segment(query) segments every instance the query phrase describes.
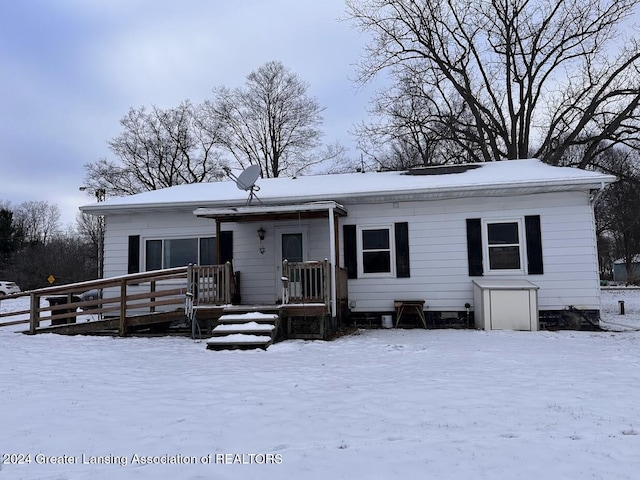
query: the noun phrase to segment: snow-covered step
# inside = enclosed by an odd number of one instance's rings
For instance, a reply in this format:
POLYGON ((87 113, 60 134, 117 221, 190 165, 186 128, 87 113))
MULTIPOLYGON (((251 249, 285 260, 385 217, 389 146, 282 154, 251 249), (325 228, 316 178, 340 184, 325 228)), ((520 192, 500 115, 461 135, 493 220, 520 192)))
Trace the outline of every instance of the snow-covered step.
POLYGON ((213 329, 211 333, 215 336, 218 336, 236 334, 246 334, 267 335, 271 336, 272 331, 276 328, 276 324, 266 323, 259 323, 254 321, 243 323, 228 323, 220 324, 213 329))
POLYGON ((275 341, 279 316, 276 314, 266 314, 261 312, 253 311, 246 313, 229 313, 221 316, 218 321, 218 325, 212 330, 212 337, 207 340, 207 348, 213 350, 236 349, 267 348, 275 341))
POLYGON ((275 324, 278 318, 278 314, 269 314, 258 312, 250 312, 246 313, 235 313, 222 315, 218 320, 218 324, 237 324, 250 322, 261 323, 271 323, 275 324))
POLYGON ((261 348, 265 349, 273 343, 271 336, 263 335, 258 335, 239 333, 237 334, 231 334, 223 336, 213 337, 207 340, 207 349, 216 350, 239 349, 246 349, 261 348))

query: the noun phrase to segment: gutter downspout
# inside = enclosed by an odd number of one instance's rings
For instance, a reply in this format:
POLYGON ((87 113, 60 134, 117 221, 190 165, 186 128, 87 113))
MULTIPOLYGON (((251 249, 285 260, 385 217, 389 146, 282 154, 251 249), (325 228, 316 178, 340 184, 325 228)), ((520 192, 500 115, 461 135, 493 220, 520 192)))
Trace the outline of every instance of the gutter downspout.
POLYGON ((591 220, 593 227, 594 248, 594 252, 596 260, 596 269, 598 276, 598 284, 596 290, 596 296, 598 300, 599 308, 599 312, 602 312, 601 289, 599 285, 600 272, 599 265, 599 261, 597 241, 596 223, 595 216, 595 206, 597 202, 603 193, 605 188, 605 183, 602 181, 599 189, 595 193, 591 195, 589 200, 591 208, 591 220))
POLYGON ((332 318, 337 318, 337 303, 336 299, 337 295, 336 274, 337 265, 336 264, 335 226, 335 219, 334 208, 333 206, 328 209, 329 227, 329 235, 330 257, 331 273, 330 271, 331 278, 330 305, 332 318))

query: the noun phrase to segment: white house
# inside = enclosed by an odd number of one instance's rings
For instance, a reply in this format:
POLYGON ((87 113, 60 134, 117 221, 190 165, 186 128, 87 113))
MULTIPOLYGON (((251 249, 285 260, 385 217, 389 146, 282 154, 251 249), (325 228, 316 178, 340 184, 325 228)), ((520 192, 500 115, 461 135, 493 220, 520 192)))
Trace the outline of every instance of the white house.
MULTIPOLYGON (((396 315, 402 301, 415 301, 424 313, 427 327, 466 322, 474 312, 481 297, 474 289, 503 285, 530 285, 541 328, 563 328, 599 319, 599 283, 593 205, 599 193, 616 177, 590 171, 547 165, 533 158, 480 164, 422 168, 404 172, 374 172, 257 180, 254 198, 233 181, 183 185, 83 206, 81 211, 105 218, 104 277, 196 263, 202 265, 232 261, 234 271, 242 273, 238 301, 247 305, 283 303, 283 275, 289 280, 289 293, 309 289, 315 280, 306 274, 283 272, 283 259, 293 263, 327 260, 328 317, 335 319, 347 305, 351 321, 378 321, 382 315, 396 315), (348 278, 345 303, 341 305, 341 274, 348 278)), ((483 312, 490 316, 490 304, 483 305, 483 312)), ((538 327, 538 319, 533 319, 532 330, 538 327)))

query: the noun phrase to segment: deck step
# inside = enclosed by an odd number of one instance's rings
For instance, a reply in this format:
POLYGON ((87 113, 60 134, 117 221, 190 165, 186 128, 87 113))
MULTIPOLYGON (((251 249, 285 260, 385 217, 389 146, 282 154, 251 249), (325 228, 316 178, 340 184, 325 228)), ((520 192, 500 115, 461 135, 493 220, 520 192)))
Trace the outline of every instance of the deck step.
POLYGON ((270 324, 275 323, 279 316, 276 314, 267 314, 260 312, 247 312, 249 313, 225 314, 218 319, 218 324, 242 324, 250 322, 270 324))
POLYGON ((236 323, 238 322, 218 324, 212 331, 213 336, 222 336, 234 334, 268 335, 270 336, 272 332, 276 327, 274 323, 260 323, 253 321, 243 323, 236 323))
POLYGON ((222 315, 218 320, 218 324, 212 331, 212 337, 207 340, 207 349, 214 350, 249 349, 261 348, 266 349, 275 341, 279 317, 277 314, 268 314, 254 311, 245 313, 231 313, 222 315))
POLYGON ((273 342, 271 336, 263 335, 257 335, 241 333, 236 333, 223 336, 213 337, 207 340, 207 349, 214 350, 250 349, 260 348, 267 349, 273 342))
POLYGON ((255 313, 274 314, 279 315, 281 307, 280 305, 228 305, 223 308, 223 314, 234 314, 255 313))

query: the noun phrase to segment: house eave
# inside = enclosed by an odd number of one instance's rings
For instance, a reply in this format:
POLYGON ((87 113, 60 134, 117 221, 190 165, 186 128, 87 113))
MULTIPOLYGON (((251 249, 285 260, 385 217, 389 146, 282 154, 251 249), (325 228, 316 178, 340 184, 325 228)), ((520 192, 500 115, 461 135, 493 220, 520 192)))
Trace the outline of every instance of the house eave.
MULTIPOLYGON (((332 202, 344 209, 341 205, 380 203, 400 201, 414 201, 489 196, 503 196, 524 195, 568 191, 581 191, 589 193, 615 181, 615 177, 607 178, 602 177, 598 179, 575 179, 541 180, 507 183, 480 184, 392 190, 368 191, 332 194, 289 195, 273 196, 261 199, 266 209, 291 208, 289 214, 304 205, 332 202)), ((220 215, 232 216, 228 209, 241 209, 238 199, 212 200, 202 199, 185 201, 132 203, 120 204, 97 203, 81 207, 82 212, 95 215, 116 214, 177 210, 194 212, 199 210, 202 217, 206 209, 218 209, 220 215)), ((322 206, 319 210, 327 210, 322 206)), ((309 210, 308 215, 313 213, 309 210)))
POLYGON ((219 207, 197 208, 192 213, 198 217, 215 219, 220 222, 224 221, 229 222, 254 221, 265 220, 280 220, 306 218, 317 218, 328 217, 331 210, 339 216, 346 216, 347 214, 345 207, 333 201, 319 201, 317 202, 311 202, 294 204, 276 205, 269 204, 237 206, 238 207, 219 207))

